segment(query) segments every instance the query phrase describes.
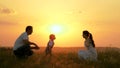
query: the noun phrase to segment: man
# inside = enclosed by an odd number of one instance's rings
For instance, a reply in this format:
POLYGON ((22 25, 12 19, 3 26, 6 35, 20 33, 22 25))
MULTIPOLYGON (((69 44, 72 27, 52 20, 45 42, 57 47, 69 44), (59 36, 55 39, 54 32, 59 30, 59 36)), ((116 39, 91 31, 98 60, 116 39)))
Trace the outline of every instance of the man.
POLYGON ((13 49, 13 51, 16 57, 19 58, 25 58, 32 55, 33 53, 34 52, 30 49, 39 49, 38 45, 36 43, 32 42, 29 41, 29 37, 28 36, 32 34, 33 30, 32 26, 27 26, 26 29, 26 31, 21 34, 17 39, 15 42, 13 49), (30 47, 30 45, 34 45, 36 47, 30 47))

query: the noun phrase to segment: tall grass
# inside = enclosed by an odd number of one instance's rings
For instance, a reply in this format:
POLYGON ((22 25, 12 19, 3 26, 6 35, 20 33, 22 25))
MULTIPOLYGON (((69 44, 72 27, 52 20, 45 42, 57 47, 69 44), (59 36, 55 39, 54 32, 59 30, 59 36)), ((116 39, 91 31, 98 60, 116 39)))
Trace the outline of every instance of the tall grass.
POLYGON ((53 55, 52 57, 46 56, 48 57, 44 57, 45 54, 44 53, 45 48, 42 48, 38 51, 34 51, 35 53, 27 59, 18 59, 14 56, 11 48, 0 48, 0 68, 120 68, 120 49, 118 48, 97 48, 98 56, 98 61, 94 62, 89 61, 85 61, 78 59, 78 57, 77 53, 80 48, 53 48, 53 55))

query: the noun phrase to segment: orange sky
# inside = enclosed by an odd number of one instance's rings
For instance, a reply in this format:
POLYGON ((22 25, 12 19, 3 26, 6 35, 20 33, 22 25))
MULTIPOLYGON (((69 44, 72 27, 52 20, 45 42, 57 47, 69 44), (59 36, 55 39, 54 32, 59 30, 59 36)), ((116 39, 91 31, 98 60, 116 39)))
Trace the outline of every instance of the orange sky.
POLYGON ((32 35, 30 36, 30 40, 35 42, 40 46, 46 46, 46 45, 48 41, 48 37, 50 33, 54 33, 52 29, 54 29, 54 27, 60 27, 60 31, 57 33, 55 33, 56 37, 55 44, 56 47, 75 47, 73 46, 79 47, 83 47, 84 41, 84 40, 82 37, 82 32, 83 30, 87 30, 91 32, 93 35, 94 40, 96 45, 96 47, 103 46, 107 46, 120 47, 120 42, 119 44, 120 38, 119 40, 120 30, 120 20, 120 0, 114 0, 116 1, 110 0, 11 0, 4 0, 0 2, 0 46, 13 46, 16 39, 21 33, 25 31, 25 27, 28 25, 32 25, 34 29, 34 31, 32 35))

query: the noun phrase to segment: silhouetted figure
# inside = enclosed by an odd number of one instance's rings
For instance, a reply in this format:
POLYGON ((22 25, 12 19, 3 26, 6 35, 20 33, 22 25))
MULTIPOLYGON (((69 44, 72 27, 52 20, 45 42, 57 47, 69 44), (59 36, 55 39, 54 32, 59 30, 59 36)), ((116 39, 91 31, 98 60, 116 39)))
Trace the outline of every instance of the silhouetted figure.
POLYGON ((48 44, 47 42, 47 46, 45 51, 46 53, 46 57, 49 53, 51 57, 52 55, 52 49, 54 45, 54 41, 56 38, 54 34, 50 34, 48 44))
POLYGON ((39 49, 38 45, 36 43, 32 42, 29 41, 29 37, 28 36, 32 34, 33 30, 33 27, 31 26, 27 26, 26 29, 26 31, 21 34, 17 39, 15 42, 13 49, 13 51, 16 57, 19 58, 25 58, 32 55, 33 53, 34 52, 30 49, 39 49), (29 46, 31 45, 34 45, 34 47, 29 46))
POLYGON ((95 47, 94 41, 92 37, 92 34, 90 33, 86 30, 84 31, 83 32, 83 38, 85 38, 84 47, 85 45, 86 50, 80 50, 78 53, 78 57, 81 59, 95 61, 97 61, 97 53, 95 47))

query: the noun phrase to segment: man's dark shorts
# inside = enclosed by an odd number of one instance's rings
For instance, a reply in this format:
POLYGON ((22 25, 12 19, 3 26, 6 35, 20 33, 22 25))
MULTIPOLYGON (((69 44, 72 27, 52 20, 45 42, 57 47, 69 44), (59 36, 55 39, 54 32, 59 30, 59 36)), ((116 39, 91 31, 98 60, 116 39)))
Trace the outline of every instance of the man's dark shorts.
POLYGON ((34 52, 30 49, 30 45, 23 45, 22 47, 18 48, 18 49, 13 51, 16 57, 21 58, 25 58, 27 55, 27 57, 32 55, 33 53, 34 52))

